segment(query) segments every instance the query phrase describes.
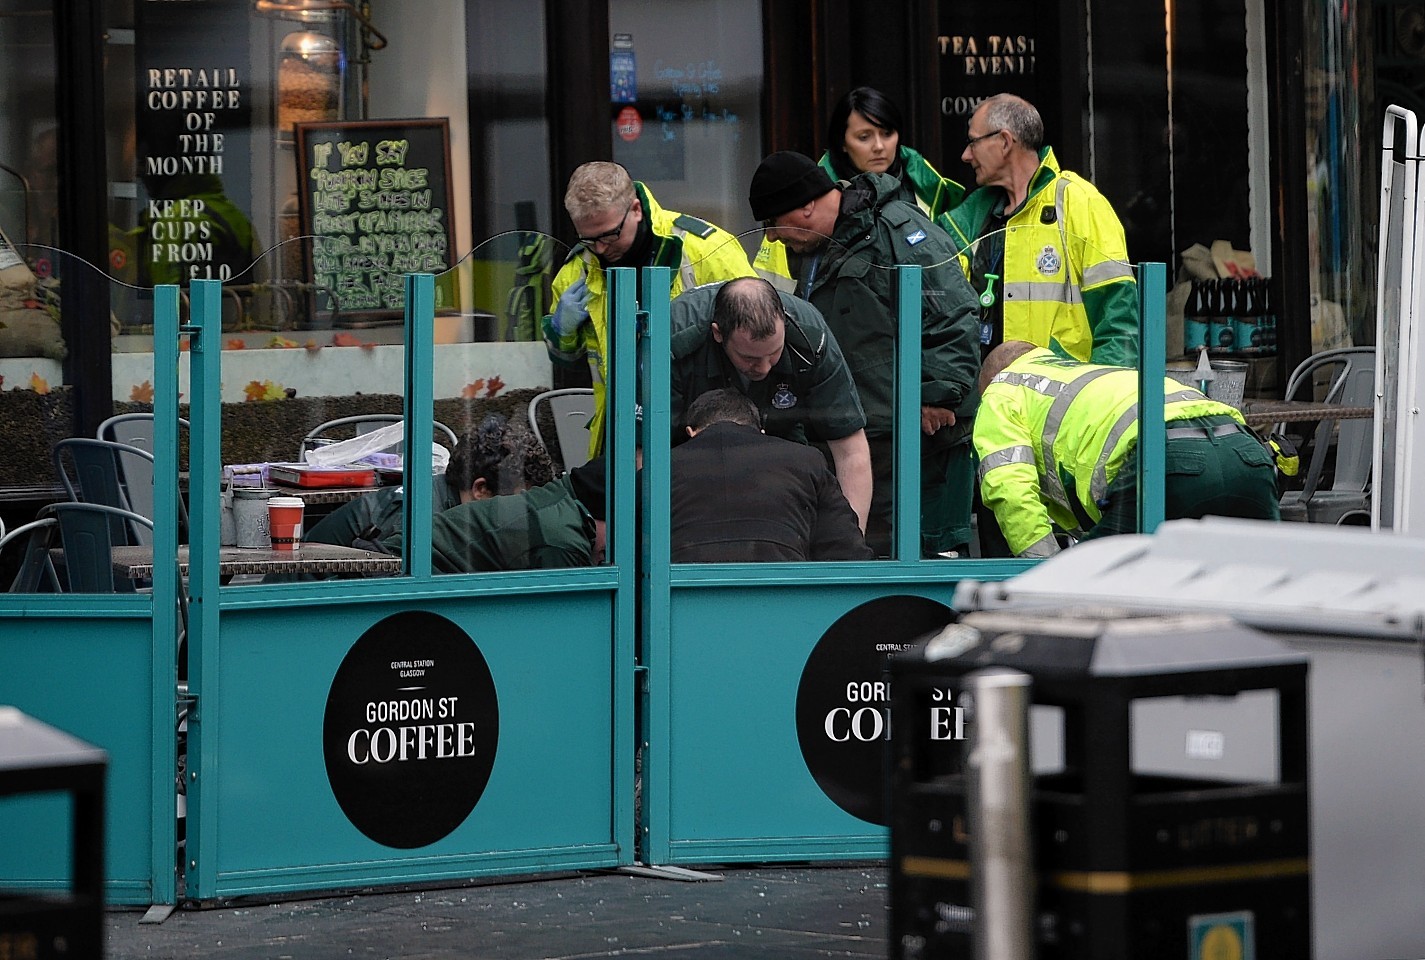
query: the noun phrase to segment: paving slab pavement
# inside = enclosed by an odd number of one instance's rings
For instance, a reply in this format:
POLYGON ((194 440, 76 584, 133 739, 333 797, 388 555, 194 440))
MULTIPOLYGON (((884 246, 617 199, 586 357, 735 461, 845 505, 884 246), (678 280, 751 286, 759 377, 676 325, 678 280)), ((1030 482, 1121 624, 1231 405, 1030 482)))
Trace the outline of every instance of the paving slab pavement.
POLYGON ((710 869, 721 881, 685 882, 606 872, 433 890, 376 892, 273 903, 234 903, 215 908, 177 910, 162 924, 140 924, 141 910, 112 910, 105 916, 107 960, 188 960, 201 957, 222 960, 341 960, 345 958, 539 960, 633 957, 655 960, 743 960, 750 957, 789 960, 830 957, 883 958, 888 956, 889 905, 884 864, 710 869))

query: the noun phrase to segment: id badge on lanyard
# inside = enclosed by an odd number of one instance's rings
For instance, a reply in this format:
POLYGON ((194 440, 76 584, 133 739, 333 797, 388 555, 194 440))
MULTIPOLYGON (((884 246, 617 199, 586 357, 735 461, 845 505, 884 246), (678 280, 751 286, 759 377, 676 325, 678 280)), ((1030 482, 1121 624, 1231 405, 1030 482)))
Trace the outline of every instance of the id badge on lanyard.
POLYGON ((992 343, 993 336, 993 325, 989 318, 990 312, 996 301, 994 282, 1000 277, 996 274, 986 272, 985 277, 986 283, 984 292, 980 294, 979 299, 981 310, 981 317, 979 335, 980 344, 985 347, 992 343))

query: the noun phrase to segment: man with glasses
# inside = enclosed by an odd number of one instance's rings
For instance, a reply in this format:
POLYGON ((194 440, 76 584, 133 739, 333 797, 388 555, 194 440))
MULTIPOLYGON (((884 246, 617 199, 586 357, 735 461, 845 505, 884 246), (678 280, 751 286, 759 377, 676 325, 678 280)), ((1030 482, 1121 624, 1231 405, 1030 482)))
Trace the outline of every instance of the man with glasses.
POLYGON ((768 235, 804 257, 797 293, 818 308, 844 352, 866 414, 874 487, 867 524, 867 541, 880 556, 890 553, 893 494, 893 434, 897 326, 895 266, 915 264, 922 268, 921 333, 917 348, 920 359, 921 459, 921 556, 963 556, 969 540, 973 472, 964 404, 973 402, 980 357, 976 339, 977 311, 973 293, 954 261, 956 248, 944 231, 929 221, 917 206, 896 198, 901 183, 883 173, 866 173, 834 184, 824 170, 803 154, 783 151, 764 158, 754 174, 748 195, 754 218, 763 221, 768 235))
MULTIPOLYGON (((1134 367, 1138 362, 1138 295, 1122 226, 1111 206, 1092 184, 1072 172, 1061 170, 1051 148, 1043 143, 1043 122, 1037 110, 1023 98, 1000 93, 983 101, 972 115, 961 159, 973 168, 979 187, 956 208, 937 218, 961 250, 960 264, 979 298, 979 345, 984 357, 1005 341, 1026 341, 1080 361, 1134 367)), ((981 556, 1002 557, 1012 555, 992 512, 975 498, 981 556)))
POLYGON ((1081 361, 1122 366, 1137 366, 1138 298, 1133 269, 1128 261, 1123 227, 1110 204, 1093 185, 1073 172, 1061 170, 1051 147, 1043 144, 1043 124, 1037 109, 1016 95, 998 94, 983 101, 972 115, 961 159, 973 168, 979 187, 962 204, 936 219, 960 246, 962 266, 981 302, 979 338, 983 355, 1006 340, 1027 341, 1081 361))
POLYGON ((589 364, 595 399, 595 412, 590 425, 590 456, 598 456, 603 449, 609 332, 607 325, 607 267, 667 266, 673 269, 670 293, 674 297, 696 285, 755 274, 741 245, 731 234, 708 222, 660 207, 643 183, 632 181, 624 167, 613 162, 593 162, 580 165, 570 177, 564 203, 579 239, 551 286, 557 307, 542 321, 548 352, 556 362, 575 365, 582 360, 589 364))
POLYGON ((671 308, 672 343, 671 407, 674 444, 684 442, 689 428, 700 426, 690 419, 692 402, 710 391, 729 388, 747 397, 759 412, 761 428, 770 436, 804 443, 810 440, 827 444, 840 487, 864 531, 872 490, 871 462, 865 431, 866 418, 845 359, 820 313, 809 303, 775 289, 768 281, 758 278, 741 278, 698 288, 676 299, 671 308))

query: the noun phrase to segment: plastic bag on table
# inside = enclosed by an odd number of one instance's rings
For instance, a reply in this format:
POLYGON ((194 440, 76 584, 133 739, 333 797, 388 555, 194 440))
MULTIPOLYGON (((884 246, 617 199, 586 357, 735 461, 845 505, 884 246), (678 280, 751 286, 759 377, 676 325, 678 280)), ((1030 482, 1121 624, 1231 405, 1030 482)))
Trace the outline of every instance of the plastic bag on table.
MULTIPOLYGON (((315 467, 324 467, 353 464, 380 453, 402 442, 404 438, 404 423, 397 422, 337 443, 325 445, 306 451, 305 458, 308 464, 315 467)), ((432 442, 432 474, 441 474, 445 472, 450 456, 450 451, 442 445, 432 442)))

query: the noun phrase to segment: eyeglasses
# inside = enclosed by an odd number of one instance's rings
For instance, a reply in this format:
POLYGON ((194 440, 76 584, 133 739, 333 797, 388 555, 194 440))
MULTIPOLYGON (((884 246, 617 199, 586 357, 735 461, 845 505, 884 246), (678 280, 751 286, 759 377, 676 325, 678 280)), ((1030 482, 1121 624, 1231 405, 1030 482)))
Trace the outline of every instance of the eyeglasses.
POLYGON ((972 137, 967 140, 965 145, 965 149, 972 149, 977 143, 1003 132, 1002 129, 989 132, 977 137, 972 137))
POLYGON ((578 236, 578 241, 586 245, 609 244, 619 239, 626 224, 628 217, 631 212, 632 202, 630 202, 617 227, 613 229, 592 237, 578 236))

